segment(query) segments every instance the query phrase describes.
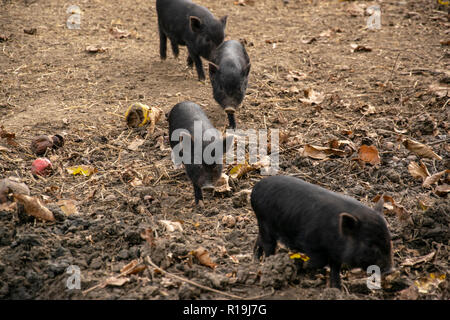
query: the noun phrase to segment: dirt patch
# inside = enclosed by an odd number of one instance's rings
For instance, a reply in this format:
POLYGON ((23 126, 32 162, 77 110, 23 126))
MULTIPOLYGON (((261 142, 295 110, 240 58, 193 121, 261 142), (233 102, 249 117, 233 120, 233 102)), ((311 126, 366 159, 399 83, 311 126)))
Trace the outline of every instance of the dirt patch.
POLYGON ((382 1, 381 6, 382 27, 378 30, 367 30, 365 8, 378 3, 366 1, 291 1, 285 6, 282 1, 265 0, 242 6, 230 1, 199 1, 217 16, 228 14, 227 38, 245 41, 252 65, 247 95, 237 115, 237 126, 244 129, 278 128, 288 137, 280 145, 280 174, 294 175, 337 192, 342 192, 372 206, 371 200, 378 194, 389 194, 408 213, 406 221, 385 210, 393 237, 394 259, 398 271, 383 290, 369 290, 366 285, 367 273, 344 269, 342 274, 344 290, 328 289, 328 269, 307 272, 299 268, 284 248, 261 262, 253 261, 252 253, 258 230, 255 217, 243 190, 251 189, 262 177, 258 169, 230 182, 231 192, 206 196, 204 212, 194 208, 192 187, 183 170, 173 168, 167 143, 168 125, 163 118, 149 137, 144 130, 128 130, 123 117, 128 106, 136 102, 159 107, 167 113, 177 101, 191 100, 201 105, 218 129, 225 129, 226 115, 213 100, 209 81, 200 84, 194 72, 185 67, 185 48, 181 48, 180 58, 159 61, 155 1, 78 1, 81 12, 81 30, 69 30, 66 25, 68 4, 57 1, 17 1, 3 0, 0 5, 0 118, 5 130, 15 134, 17 146, 0 139, 0 178, 17 176, 30 187, 31 195, 40 197, 58 219, 54 222, 35 221, 14 210, 0 210, 0 299, 219 299, 225 296, 195 286, 149 267, 136 274, 127 275, 127 283, 83 292, 121 273, 121 269, 135 259, 144 264, 147 256, 158 266, 170 273, 235 296, 271 299, 449 299, 448 279, 450 206, 447 195, 439 196, 410 175, 408 164, 422 160, 432 174, 449 168, 449 99, 443 90, 448 87, 449 53, 448 48, 448 7, 433 1, 382 1), (324 146, 333 139, 351 141, 357 148, 363 144, 375 145, 382 163, 372 166, 355 161, 357 150, 324 160, 315 160, 300 153, 306 144, 324 146), (54 174, 46 178, 34 178, 29 171, 35 157, 29 147, 32 139, 42 134, 65 136, 65 146, 47 153, 53 164, 54 174), (407 137, 430 146, 443 160, 421 159, 403 146, 401 140, 407 137), (67 290, 68 266, 78 266, 81 273, 81 290, 67 290), (98 172, 89 177, 70 175, 66 168, 80 165, 94 166, 98 172), (205 267, 190 253, 200 247, 205 248, 216 268, 205 267), (57 204, 61 200, 73 200, 79 213, 65 215, 57 204), (183 230, 169 231, 160 220, 178 221, 183 230), (114 26, 130 34, 123 37, 109 31, 114 26), (128 146, 138 139, 145 139, 134 151, 128 146), (353 52, 352 43, 371 49, 353 52), (96 46, 96 52, 87 52, 87 46, 96 46), (147 229, 150 235, 149 241, 142 236, 147 229), (235 218, 234 223, 227 223, 229 214, 235 218), (433 252, 432 258, 418 259, 433 252))

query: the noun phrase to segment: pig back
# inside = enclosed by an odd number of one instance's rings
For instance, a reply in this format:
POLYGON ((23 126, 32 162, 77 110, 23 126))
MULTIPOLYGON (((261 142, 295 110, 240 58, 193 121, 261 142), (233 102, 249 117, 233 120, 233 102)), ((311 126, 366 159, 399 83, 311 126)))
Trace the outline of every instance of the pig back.
POLYGON ((339 232, 339 215, 344 212, 350 213, 359 218, 365 219, 369 216, 374 219, 378 219, 378 215, 375 211, 352 198, 330 191, 297 178, 286 176, 272 176, 264 179, 257 183, 252 191, 251 202, 258 220, 258 224, 270 230, 275 238, 279 239, 289 247, 304 250, 308 248, 313 251, 316 249, 327 250, 333 243, 339 246, 343 240, 339 232))

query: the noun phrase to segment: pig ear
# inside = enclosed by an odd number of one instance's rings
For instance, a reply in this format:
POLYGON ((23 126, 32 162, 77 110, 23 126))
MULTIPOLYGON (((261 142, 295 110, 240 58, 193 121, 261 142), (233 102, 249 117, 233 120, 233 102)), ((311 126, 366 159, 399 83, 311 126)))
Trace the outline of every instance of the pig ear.
POLYGON ((245 68, 243 71, 244 72, 244 76, 248 76, 250 71, 251 66, 250 62, 245 68))
POLYGON ((220 18, 221 24, 222 22, 223 29, 225 29, 227 21, 227 16, 224 16, 220 18))
POLYGON ((227 135, 223 140, 223 147, 224 153, 228 152, 228 151, 231 147, 233 144, 234 140, 234 136, 232 135, 227 135))
POLYGON ((340 233, 346 236, 355 236, 359 227, 359 220, 351 214, 343 212, 339 216, 339 229, 340 233))
POLYGON ((219 66, 214 63, 213 63, 209 61, 209 70, 211 74, 215 74, 219 69, 219 66))
POLYGON ((375 206, 374 209, 376 212, 382 215, 383 214, 384 198, 384 194, 383 194, 378 201, 375 206))
POLYGON ((189 17, 190 23, 190 27, 193 32, 198 33, 200 32, 202 27, 202 23, 201 19, 195 16, 191 16, 189 17))

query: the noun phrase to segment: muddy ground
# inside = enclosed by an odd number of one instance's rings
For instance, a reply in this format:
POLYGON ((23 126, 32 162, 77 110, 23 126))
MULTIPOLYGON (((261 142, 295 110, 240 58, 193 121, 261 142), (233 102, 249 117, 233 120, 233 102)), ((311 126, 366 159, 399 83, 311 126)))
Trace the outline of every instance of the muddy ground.
POLYGON ((127 127, 123 116, 128 106, 135 102, 159 107, 166 113, 177 101, 192 100, 203 107, 218 129, 225 129, 226 117, 213 99, 209 81, 199 83, 195 72, 185 67, 186 48, 181 48, 180 59, 174 59, 169 51, 166 62, 159 59, 155 1, 139 0, 129 1, 79 0, 72 3, 53 0, 1 0, 0 6, 0 123, 6 132, 15 133, 16 144, 0 139, 0 178, 18 176, 58 219, 54 222, 36 220, 13 208, 0 210, 0 299, 218 299, 244 297, 271 299, 449 299, 449 202, 447 193, 435 191, 448 185, 448 174, 427 189, 408 171, 408 164, 422 160, 431 175, 449 168, 449 107, 447 94, 449 79, 449 6, 431 0, 409 1, 317 1, 292 0, 285 6, 281 0, 244 1, 220 0, 198 0, 218 17, 228 15, 227 38, 245 41, 252 65, 247 95, 237 115, 238 127, 245 129, 278 128, 283 134, 280 149, 280 174, 288 174, 351 196, 371 206, 374 196, 384 193, 394 199, 396 207, 385 207, 385 213, 393 236, 394 258, 397 269, 380 290, 368 290, 365 271, 343 269, 343 290, 327 289, 328 270, 298 271, 286 248, 280 246, 276 255, 259 262, 252 261, 252 248, 258 232, 255 218, 245 192, 262 178, 259 169, 230 180, 231 191, 206 196, 204 211, 193 207, 193 188, 183 170, 173 168, 167 143, 168 125, 163 116, 153 134, 127 127), (31 139, 42 134, 64 134, 66 145, 45 155, 53 162, 54 174, 45 178, 33 177, 29 170, 35 157, 30 148, 31 139), (350 141, 355 147, 343 155, 318 160, 302 153, 306 145, 326 146, 333 139, 350 141), (401 141, 408 138, 427 144, 442 160, 424 158, 406 149, 401 141), (382 162, 374 165, 355 160, 362 143, 377 147, 382 162), (81 10, 81 30, 68 30, 66 8, 75 3, 81 10), (381 29, 368 30, 366 8, 376 4, 381 5, 381 29), (119 283, 105 284, 107 278, 120 276, 122 268, 134 260, 146 266, 134 274, 121 277, 119 283), (67 289, 69 265, 79 266, 81 274, 81 289, 67 289), (89 164, 99 171, 88 177, 68 174, 67 167, 89 164), (205 247, 215 268, 203 265, 191 252, 205 247), (77 213, 65 214, 57 203, 62 200, 70 200, 76 205, 77 213), (203 289, 159 271, 145 257, 167 272, 220 292, 203 289), (183 230, 169 231, 160 220, 179 222, 183 230), (113 26, 131 33, 119 39, 109 31, 113 26), (145 142, 135 150, 129 150, 130 142, 144 138, 145 142), (307 89, 312 89, 319 95, 317 100, 305 98, 307 89), (88 45, 105 49, 92 53, 85 51, 88 45), (352 43, 369 50, 353 50, 352 43))

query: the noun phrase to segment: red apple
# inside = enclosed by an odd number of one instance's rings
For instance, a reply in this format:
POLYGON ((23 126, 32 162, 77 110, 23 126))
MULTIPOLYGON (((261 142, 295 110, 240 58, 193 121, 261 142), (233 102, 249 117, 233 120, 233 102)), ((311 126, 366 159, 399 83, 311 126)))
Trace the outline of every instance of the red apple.
POLYGON ((53 170, 52 165, 52 164, 49 159, 45 158, 38 158, 34 160, 32 164, 31 171, 33 175, 39 175, 45 177, 51 174, 53 170))

